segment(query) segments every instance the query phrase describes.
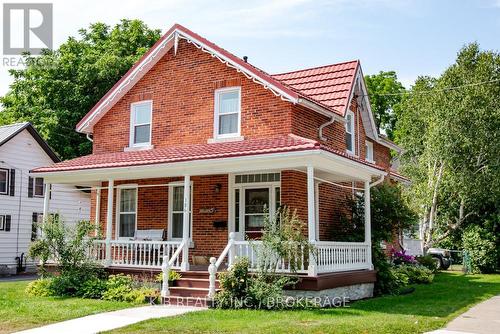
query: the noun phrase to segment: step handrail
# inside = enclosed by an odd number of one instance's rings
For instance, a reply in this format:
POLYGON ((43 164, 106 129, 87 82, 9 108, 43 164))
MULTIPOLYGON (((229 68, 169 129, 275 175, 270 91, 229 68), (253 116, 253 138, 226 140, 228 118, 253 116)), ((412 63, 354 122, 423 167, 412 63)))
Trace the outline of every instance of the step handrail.
POLYGON ((208 298, 212 299, 215 297, 216 289, 216 276, 218 269, 227 255, 228 259, 229 266, 232 265, 233 259, 233 248, 235 241, 235 233, 232 231, 229 235, 229 239, 226 246, 218 258, 212 257, 210 259, 210 264, 208 268, 209 276, 209 287, 208 298))
POLYGON ((186 241, 184 240, 183 240, 177 249, 173 254, 171 258, 169 260, 167 255, 164 255, 163 258, 161 269, 162 269, 162 285, 161 296, 163 297, 167 297, 170 295, 168 283, 169 273, 170 269, 178 259, 183 250, 185 246, 186 241))

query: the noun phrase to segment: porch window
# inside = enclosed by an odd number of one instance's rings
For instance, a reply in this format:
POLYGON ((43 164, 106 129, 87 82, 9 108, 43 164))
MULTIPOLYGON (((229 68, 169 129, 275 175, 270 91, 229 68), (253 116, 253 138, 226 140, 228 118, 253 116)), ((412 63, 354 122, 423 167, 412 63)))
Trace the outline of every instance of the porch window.
MULTIPOLYGON (((169 233, 170 239, 182 239, 183 235, 183 219, 184 215, 183 211, 184 195, 184 185, 171 185, 169 189, 169 211, 170 215, 169 219, 170 225, 168 230, 170 231, 169 233)), ((192 210, 192 199, 190 202, 191 204, 189 212, 190 220, 190 226, 189 235, 191 238, 192 210)), ((191 200, 192 198, 192 186, 191 188, 191 200)))
POLYGON ((7 169, 0 169, 0 194, 7 194, 8 192, 8 186, 9 170, 7 169))
POLYGON ((241 91, 240 87, 232 87, 230 88, 225 88, 216 90, 215 95, 215 138, 219 138, 236 137, 240 135, 241 105, 241 91))
POLYGON ((345 137, 347 153, 348 152, 352 154, 355 154, 355 137, 354 114, 352 111, 348 111, 346 115, 345 131, 346 131, 345 137))
POLYGON ((152 108, 152 101, 143 101, 141 102, 133 103, 131 106, 131 116, 130 139, 130 146, 149 146, 151 143, 151 130, 152 108))
POLYGON ((118 234, 120 238, 133 238, 136 229, 137 211, 137 188, 133 188, 123 188, 119 190, 119 228, 118 234))
POLYGON ((367 140, 365 144, 366 148, 366 152, 365 157, 366 155, 366 161, 370 162, 374 162, 373 147, 373 143, 368 141, 367 140))

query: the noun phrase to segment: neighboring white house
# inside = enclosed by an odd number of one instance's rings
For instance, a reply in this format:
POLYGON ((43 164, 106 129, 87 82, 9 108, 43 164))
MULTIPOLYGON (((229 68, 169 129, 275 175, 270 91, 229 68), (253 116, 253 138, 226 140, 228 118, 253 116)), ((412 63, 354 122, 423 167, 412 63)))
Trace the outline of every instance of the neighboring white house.
MULTIPOLYGON (((31 177, 28 172, 37 167, 61 161, 59 159, 30 123, 19 123, 0 127, 0 273, 16 273, 16 269, 21 259, 26 260, 27 252, 30 242, 37 237, 36 222, 40 220, 43 210, 45 187, 43 178, 31 177)), ((73 224, 80 220, 88 220, 90 215, 90 193, 79 190, 73 186, 53 184, 50 196, 50 213, 58 213, 67 224, 73 224)), ((33 268, 33 262, 28 259, 28 270, 33 268)))

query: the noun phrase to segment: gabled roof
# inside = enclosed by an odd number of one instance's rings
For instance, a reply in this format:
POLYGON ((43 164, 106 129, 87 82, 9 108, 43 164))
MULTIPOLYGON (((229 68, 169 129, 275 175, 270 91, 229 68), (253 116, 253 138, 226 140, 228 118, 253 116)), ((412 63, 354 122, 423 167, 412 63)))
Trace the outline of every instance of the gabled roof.
POLYGON ((40 135, 36 130, 31 123, 27 122, 17 123, 8 125, 0 126, 0 146, 2 146, 21 132, 26 129, 42 148, 47 154, 54 162, 58 162, 62 161, 59 158, 46 142, 40 135))
POLYGON ((272 77, 287 85, 300 94, 309 98, 313 101, 321 104, 329 108, 343 117, 349 105, 351 92, 359 64, 358 60, 346 62, 290 72, 272 75, 272 77))
POLYGON ((171 163, 190 161, 239 157, 245 156, 313 150, 324 150, 347 159, 352 160, 379 170, 383 170, 383 168, 360 159, 326 147, 317 141, 290 134, 268 138, 252 139, 240 141, 170 146, 165 148, 135 151, 98 154, 93 154, 54 164, 50 166, 37 168, 30 173, 43 173, 95 169, 140 166, 171 163))

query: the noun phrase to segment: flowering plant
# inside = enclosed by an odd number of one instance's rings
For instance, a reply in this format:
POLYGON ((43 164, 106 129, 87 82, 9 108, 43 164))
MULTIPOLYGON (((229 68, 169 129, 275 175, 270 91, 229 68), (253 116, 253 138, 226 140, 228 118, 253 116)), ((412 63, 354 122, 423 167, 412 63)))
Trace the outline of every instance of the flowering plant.
POLYGON ((417 264, 417 261, 415 257, 411 255, 406 254, 406 250, 397 251, 393 249, 392 248, 391 254, 392 252, 392 257, 393 263, 397 265, 404 264, 417 264))

